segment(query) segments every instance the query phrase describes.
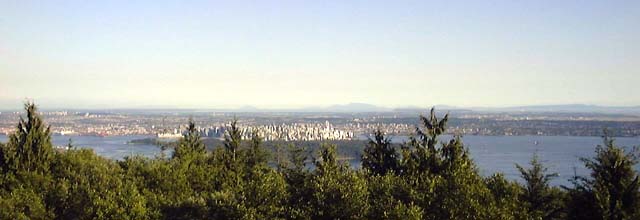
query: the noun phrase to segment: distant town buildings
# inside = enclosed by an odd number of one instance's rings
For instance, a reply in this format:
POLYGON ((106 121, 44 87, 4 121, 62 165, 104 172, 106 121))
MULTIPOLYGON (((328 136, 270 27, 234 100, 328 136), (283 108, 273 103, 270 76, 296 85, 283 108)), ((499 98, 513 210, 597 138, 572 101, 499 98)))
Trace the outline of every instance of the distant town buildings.
MULTIPOLYGON (((270 141, 278 140, 291 141, 304 141, 327 140, 350 140, 355 137, 353 132, 346 131, 335 129, 334 126, 327 121, 324 123, 303 123, 283 124, 257 125, 241 126, 240 129, 242 139, 251 139, 255 133, 265 140, 270 141)), ((218 138, 223 138, 229 126, 227 123, 227 125, 206 127, 199 127, 198 129, 202 137, 218 138)), ((157 137, 162 138, 173 138, 180 137, 184 131, 174 128, 172 132, 168 132, 158 133, 157 137)))
MULTIPOLYGON (((242 137, 247 140, 256 132, 266 140, 304 141, 309 140, 345 140, 363 138, 378 129, 389 135, 411 135, 420 123, 416 113, 399 114, 395 113, 245 113, 239 117, 242 137)), ((608 128, 614 135, 630 137, 640 136, 640 117, 595 114, 541 113, 475 113, 463 112, 450 118, 448 131, 452 134, 473 135, 533 135, 556 136, 601 136, 603 128, 608 128)), ((222 138, 231 120, 237 115, 233 113, 199 113, 195 114, 128 112, 98 112, 46 111, 41 113, 51 128, 52 135, 84 135, 103 136, 126 135, 152 135, 162 138, 180 138, 189 118, 193 118, 203 137, 222 138)), ((0 113, 0 134, 8 134, 14 132, 22 112, 5 112, 0 113)))
POLYGON ((266 140, 303 141, 330 140, 350 140, 355 137, 353 132, 336 129, 334 126, 327 121, 324 123, 302 123, 286 124, 274 125, 276 124, 253 126, 243 128, 243 138, 248 139, 255 133, 266 140))

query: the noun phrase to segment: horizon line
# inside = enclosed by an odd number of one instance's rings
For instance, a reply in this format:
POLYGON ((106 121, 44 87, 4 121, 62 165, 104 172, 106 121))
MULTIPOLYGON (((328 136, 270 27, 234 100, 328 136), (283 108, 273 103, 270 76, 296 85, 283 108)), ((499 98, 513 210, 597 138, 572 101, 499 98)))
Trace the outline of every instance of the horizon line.
MULTIPOLYGON (((199 107, 163 106, 159 105, 137 106, 103 107, 45 107, 36 103, 39 109, 47 111, 62 110, 147 110, 151 111, 156 110, 171 110, 194 111, 231 111, 246 112, 275 111, 285 111, 290 112, 294 111, 309 112, 318 111, 325 112, 334 108, 345 108, 352 107, 375 108, 380 112, 407 109, 421 110, 435 108, 455 110, 487 110, 514 109, 523 108, 578 107, 605 108, 640 108, 640 105, 610 105, 588 104, 575 103, 571 104, 543 104, 521 105, 497 106, 461 106, 441 104, 423 106, 425 107, 415 105, 397 106, 395 107, 356 102, 352 102, 344 104, 318 105, 315 106, 311 105, 295 107, 271 107, 247 105, 238 106, 216 107, 199 107)), ((20 107, 18 108, 0 108, 0 111, 13 111, 23 109, 20 107)), ((344 109, 337 112, 349 112, 349 110, 344 109)), ((351 112, 358 112, 357 108, 351 112)))

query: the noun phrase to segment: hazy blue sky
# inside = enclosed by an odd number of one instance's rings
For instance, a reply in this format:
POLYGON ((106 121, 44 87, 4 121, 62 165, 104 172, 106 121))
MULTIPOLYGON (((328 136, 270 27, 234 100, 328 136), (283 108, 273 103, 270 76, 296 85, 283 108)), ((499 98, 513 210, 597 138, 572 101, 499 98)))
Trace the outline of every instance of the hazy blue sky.
POLYGON ((32 98, 44 107, 193 107, 208 108, 241 106, 276 107, 320 106, 340 103, 361 102, 387 106, 427 106, 437 104, 464 106, 499 106, 578 103, 608 105, 640 105, 640 1, 512 1, 383 1, 300 1, 176 1, 172 3, 157 1, 0 1, 0 108, 19 108, 25 98, 32 98))

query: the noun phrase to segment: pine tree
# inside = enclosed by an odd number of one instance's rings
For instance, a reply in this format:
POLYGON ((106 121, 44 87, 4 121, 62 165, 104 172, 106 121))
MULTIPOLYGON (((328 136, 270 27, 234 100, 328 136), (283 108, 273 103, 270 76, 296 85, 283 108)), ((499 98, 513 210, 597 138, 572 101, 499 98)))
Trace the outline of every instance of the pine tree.
POLYGON ((8 165, 6 159, 7 154, 9 153, 9 149, 7 148, 6 148, 5 144, 4 144, 0 142, 0 173, 4 174, 8 168, 8 165))
POLYGON ((4 156, 4 162, 0 163, 6 166, 5 171, 10 170, 16 172, 20 171, 29 172, 34 172, 42 174, 49 172, 49 165, 53 157, 54 151, 51 142, 50 127, 45 124, 37 111, 36 105, 32 103, 25 103, 25 109, 27 114, 27 118, 20 117, 16 132, 9 136, 9 141, 1 154, 4 156))
POLYGON ((255 167, 266 167, 269 158, 269 154, 264 148, 262 139, 257 132, 253 132, 250 147, 246 153, 246 163, 247 167, 251 170, 255 167))
POLYGON ((384 175, 390 172, 395 172, 398 168, 398 154, 391 144, 391 140, 385 137, 382 131, 379 129, 374 132, 374 138, 372 139, 370 138, 368 143, 364 150, 364 153, 361 159, 362 163, 362 167, 370 172, 375 175, 384 175))
POLYGON ((543 166, 538 159, 538 155, 535 153, 530 162, 531 168, 527 169, 517 164, 515 165, 521 174, 521 177, 525 180, 525 184, 523 188, 523 192, 521 196, 521 200, 527 208, 527 215, 532 219, 561 219, 562 203, 562 199, 559 194, 557 189, 549 186, 549 182, 559 174, 555 173, 547 173, 548 168, 543 166))
POLYGON ((367 187, 366 179, 351 170, 343 164, 338 163, 337 159, 336 146, 329 144, 323 144, 315 163, 316 169, 309 183, 312 190, 311 207, 311 213, 312 219, 365 219, 369 209, 367 187))
POLYGON ((237 158, 238 151, 240 148, 242 140, 242 133, 238 126, 237 125, 238 119, 234 118, 227 130, 227 131, 224 138, 225 138, 224 143, 225 152, 231 157, 230 159, 235 162, 237 158))
POLYGON ((438 143, 438 137, 446 131, 446 125, 448 121, 448 113, 442 119, 438 119, 435 113, 435 109, 433 107, 428 118, 420 114, 420 119, 424 128, 425 129, 416 128, 416 136, 410 137, 410 141, 406 144, 405 151, 411 148, 409 155, 405 155, 404 157, 408 156, 408 158, 403 158, 402 173, 413 174, 425 172, 432 173, 439 173, 441 168, 441 160, 436 146, 438 143))
POLYGON ((292 170, 296 172, 297 173, 301 173, 304 171, 306 171, 307 159, 309 159, 309 154, 308 156, 307 148, 303 146, 295 146, 294 144, 290 144, 289 146, 288 144, 288 152, 289 162, 290 166, 289 166, 284 169, 292 170))
POLYGON ((492 217, 494 219, 537 219, 535 218, 527 218, 526 208, 524 208, 520 199, 523 189, 521 185, 514 181, 507 180, 503 173, 497 173, 484 179, 493 197, 493 207, 491 207, 492 217))
POLYGON ((202 141, 199 132, 198 132, 193 119, 189 119, 189 120, 186 132, 180 140, 177 145, 174 153, 173 158, 184 159, 188 157, 192 157, 196 155, 201 155, 206 153, 205 146, 202 141))
POLYGON ((640 187, 639 176, 634 167, 638 162, 638 149, 634 148, 627 152, 622 148, 616 145, 614 139, 610 138, 605 130, 605 135, 603 138, 604 145, 598 145, 596 148, 596 155, 592 158, 580 158, 591 171, 590 178, 578 178, 574 181, 575 187, 570 192, 572 199, 569 204, 569 209, 570 217, 575 219, 582 218, 579 210, 592 207, 594 213, 589 217, 595 219, 615 220, 640 219, 640 187))
POLYGON ((290 144, 288 147, 288 161, 282 163, 278 165, 280 171, 283 175, 287 184, 287 189, 289 196, 288 200, 287 215, 289 219, 304 219, 309 217, 309 205, 312 192, 308 187, 307 183, 311 175, 309 170, 306 168, 307 164, 308 154, 306 147, 290 144))
POLYGON ((411 184, 411 189, 417 191, 415 194, 409 191, 410 200, 420 207, 424 209, 424 218, 429 219, 477 219, 490 219, 493 214, 490 209, 493 205, 492 194, 477 169, 462 141, 461 137, 457 136, 447 142, 439 142, 440 135, 445 133, 448 120, 448 113, 441 120, 436 116, 435 111, 432 107, 429 117, 421 116, 422 128, 416 128, 416 136, 410 138, 409 142, 402 149, 403 156, 401 166, 401 175, 411 184))

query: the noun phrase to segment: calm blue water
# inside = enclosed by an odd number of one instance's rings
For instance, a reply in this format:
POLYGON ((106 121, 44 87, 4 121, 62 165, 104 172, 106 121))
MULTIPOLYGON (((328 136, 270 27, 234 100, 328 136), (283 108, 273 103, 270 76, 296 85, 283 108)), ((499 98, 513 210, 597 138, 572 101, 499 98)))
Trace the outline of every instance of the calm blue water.
MULTIPOLYGON (((112 159, 121 160, 126 156, 135 155, 141 155, 149 157, 160 156, 160 148, 154 145, 136 144, 128 144, 128 141, 146 138, 154 136, 109 136, 105 137, 89 136, 52 136, 53 145, 58 146, 66 146, 69 142, 69 138, 71 138, 73 146, 80 148, 89 148, 99 155, 112 159)), ((7 142, 7 135, 0 135, 0 142, 7 142)))
MULTIPOLYGON (((497 172, 502 172, 507 178, 511 179, 520 180, 520 174, 514 164, 519 164, 524 167, 529 167, 529 162, 534 154, 537 152, 539 159, 547 167, 549 172, 558 173, 559 177, 555 178, 552 182, 553 185, 565 185, 569 186, 569 179, 575 174, 586 176, 590 173, 579 159, 582 157, 593 157, 595 154, 595 147, 603 142, 601 137, 551 136, 465 136, 462 138, 464 144, 469 150, 473 159, 483 175, 490 175, 497 172), (534 144, 537 140, 538 144, 534 144)), ((632 138, 615 138, 617 145, 625 147, 629 149, 634 146, 640 146, 640 137, 632 138)), ((406 141, 407 137, 400 137, 393 140, 395 142, 401 142, 406 141)), ((640 164, 636 166, 636 170, 640 170, 640 164)), ((442 139, 449 140, 450 136, 442 139)))
MULTIPOLYGON (((516 163, 527 167, 530 160, 534 153, 537 152, 541 161, 549 168, 549 172, 559 173, 559 177, 553 180, 553 185, 569 185, 568 179, 574 175, 574 170, 577 175, 589 175, 588 171, 579 160, 580 157, 594 157, 594 150, 597 145, 602 143, 602 139, 598 137, 537 136, 464 136, 463 141, 471 153, 471 155, 483 175, 490 175, 496 172, 502 172, 510 179, 519 180, 519 173, 515 167, 516 163)), ((153 145, 131 145, 126 143, 131 140, 145 138, 150 136, 112 136, 104 137, 82 136, 53 136, 53 144, 62 146, 67 144, 70 137, 76 147, 91 148, 98 154, 111 159, 121 159, 126 156, 136 154, 152 157, 160 154, 160 149, 153 145)), ((640 146, 640 138, 616 138, 616 144, 629 148, 633 146, 640 146)), ((393 142, 403 142, 407 137, 397 137, 393 142)), ((0 142, 6 142, 7 136, 0 135, 0 142)), ((351 161, 352 166, 359 167, 359 161, 351 161)), ((640 166, 635 167, 640 171, 640 166)))

